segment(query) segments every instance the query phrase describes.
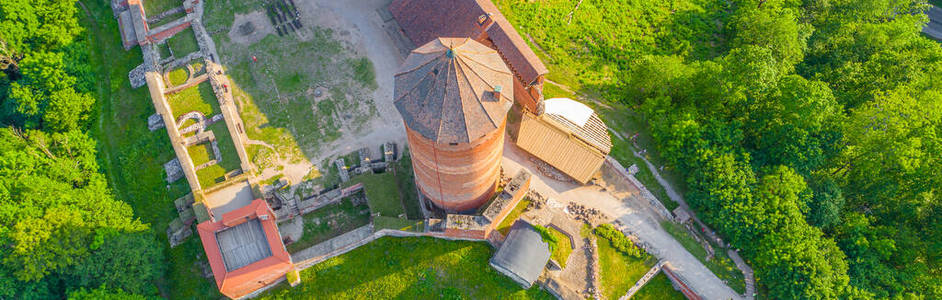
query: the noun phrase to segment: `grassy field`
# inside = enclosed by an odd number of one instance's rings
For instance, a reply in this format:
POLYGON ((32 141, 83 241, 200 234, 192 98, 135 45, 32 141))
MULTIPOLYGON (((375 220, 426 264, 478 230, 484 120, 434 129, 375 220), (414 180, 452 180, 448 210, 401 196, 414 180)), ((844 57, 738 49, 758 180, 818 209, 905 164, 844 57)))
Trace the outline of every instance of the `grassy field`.
POLYGON ((399 190, 395 176, 391 173, 390 172, 375 174, 364 174, 353 177, 344 185, 351 186, 359 183, 363 183, 366 196, 368 200, 371 211, 387 217, 397 217, 404 212, 400 199, 399 190))
MULTIPOLYGON (((231 76, 235 99, 250 139, 263 141, 275 147, 277 154, 293 162, 318 158, 322 146, 336 140, 346 133, 354 133, 362 129, 376 113, 371 97, 376 85, 372 63, 367 58, 354 56, 349 46, 335 38, 331 30, 305 25, 304 34, 311 38, 301 41, 293 35, 282 37, 270 35, 250 45, 239 44, 231 40, 227 33, 233 24, 233 13, 246 13, 259 8, 258 3, 220 0, 207 2, 206 7, 208 18, 204 20, 208 30, 215 33, 212 37, 217 44, 221 62, 231 76), (322 99, 312 93, 317 86, 328 89, 322 99), (253 62, 252 56, 256 56, 259 62, 253 62)), ((253 155, 270 156, 276 153, 256 150, 253 155)), ((271 161, 266 157, 252 156, 252 160, 271 161)))
POLYGON ((170 38, 166 42, 173 52, 175 58, 181 58, 193 52, 196 52, 200 50, 195 34, 192 28, 189 27, 175 34, 170 38))
POLYGON ((686 298, 681 292, 673 288, 672 284, 669 278, 661 272, 645 284, 637 293, 633 295, 631 299, 640 300, 685 300, 686 298))
POLYGON ((214 159, 213 154, 212 148, 210 143, 204 143, 191 146, 187 148, 191 160, 194 166, 200 165, 214 159))
POLYGON ((204 81, 196 86, 190 87, 176 93, 167 95, 166 97, 175 120, 182 115, 192 111, 197 111, 204 114, 205 117, 209 118, 217 114, 221 113, 218 102, 209 81, 204 81))
POLYGON ((131 205, 136 216, 153 228, 161 250, 162 260, 167 264, 167 272, 157 284, 163 297, 174 299, 221 298, 214 282, 202 276, 195 262, 205 262, 204 252, 198 238, 190 238, 178 247, 170 249, 165 232, 169 222, 178 215, 172 201, 190 191, 184 179, 168 185, 164 179, 163 164, 175 157, 165 130, 148 131, 145 120, 155 112, 146 88, 131 89, 127 73, 143 61, 139 47, 126 52, 122 47, 116 21, 107 2, 95 1, 85 1, 88 12, 80 10, 80 19, 91 47, 94 72, 97 77, 97 114, 91 134, 98 142, 99 163, 115 196, 131 205))
MULTIPOLYGON (((155 16, 163 12, 178 6, 182 6, 184 1, 176 0, 144 0, 143 4, 145 12, 148 16, 155 16)), ((156 26, 152 26, 152 28, 156 26)))
POLYGON ((519 285, 490 268, 488 262, 494 250, 484 242, 450 241, 432 238, 404 238, 384 237, 337 257, 328 260, 301 271, 302 284, 291 289, 284 283, 261 295, 261 299, 477 299, 554 299, 536 286, 528 290, 521 289, 519 285))
POLYGON ((617 299, 625 294, 654 264, 654 258, 646 254, 641 258, 637 258, 626 255, 616 250, 612 245, 610 241, 604 238, 597 238, 599 261, 601 277, 602 293, 609 299, 617 299))
POLYGON ((667 231, 693 255, 699 260, 718 277, 726 282, 732 289, 741 294, 745 292, 744 274, 736 267, 734 262, 729 258, 724 249, 720 248, 715 244, 711 245, 715 252, 714 256, 710 261, 706 261, 707 252, 681 225, 666 221, 660 223, 667 231))
POLYGON ((173 70, 169 72, 167 76, 169 81, 169 86, 178 86, 184 83, 188 80, 189 76, 188 71, 185 67, 181 67, 173 70))
POLYGON ((294 253, 352 230, 368 224, 370 220, 370 213, 369 208, 365 205, 354 205, 348 198, 341 201, 324 207, 303 216, 304 226, 301 238, 293 243, 286 246, 289 253, 294 253))
POLYGON ((510 211, 496 228, 501 233, 506 236, 509 232, 513 224, 519 217, 524 211, 529 204, 531 200, 527 197, 525 197, 519 201, 512 211, 510 211))
POLYGON ((412 162, 411 161, 411 157, 408 149, 404 147, 400 147, 403 154, 401 159, 394 165, 398 187, 402 196, 401 201, 405 209, 405 211, 409 219, 422 219, 423 216, 419 201, 417 188, 415 184, 412 162))
POLYGON ((511 0, 496 0, 495 3, 551 71, 546 78, 567 86, 576 91, 591 94, 609 95, 617 93, 617 84, 621 75, 635 58, 647 54, 672 54, 688 57, 710 57, 720 54, 726 42, 722 39, 723 25, 727 18, 727 2, 719 0, 685 0, 652 2, 640 1, 599 2, 595 1, 581 2, 577 10, 573 1, 563 0, 523 1, 511 0))
POLYGON ((241 164, 240 159, 236 150, 235 145, 231 137, 224 121, 221 121, 209 126, 207 129, 213 132, 216 138, 221 157, 217 164, 201 169, 196 172, 203 190, 209 188, 216 184, 224 181, 226 173, 240 168, 241 164))
POLYGON ((424 220, 415 220, 403 219, 391 217, 377 216, 373 218, 374 230, 388 229, 417 232, 422 232, 424 229, 424 220))
POLYGON ((550 233, 557 239, 556 247, 551 254, 551 258, 558 262, 564 269, 569 257, 574 250, 571 246, 571 242, 568 236, 557 230, 553 228, 548 228, 550 233))

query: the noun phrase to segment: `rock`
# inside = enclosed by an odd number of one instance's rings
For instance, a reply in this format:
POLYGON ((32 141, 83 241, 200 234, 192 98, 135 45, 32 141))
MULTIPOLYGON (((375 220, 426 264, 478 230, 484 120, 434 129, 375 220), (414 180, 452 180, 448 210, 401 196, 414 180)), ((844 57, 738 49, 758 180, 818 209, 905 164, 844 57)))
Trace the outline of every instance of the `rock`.
POLYGON ((166 127, 165 126, 165 122, 164 124, 162 117, 158 114, 156 113, 148 117, 148 128, 150 131, 154 131, 158 129, 166 127))

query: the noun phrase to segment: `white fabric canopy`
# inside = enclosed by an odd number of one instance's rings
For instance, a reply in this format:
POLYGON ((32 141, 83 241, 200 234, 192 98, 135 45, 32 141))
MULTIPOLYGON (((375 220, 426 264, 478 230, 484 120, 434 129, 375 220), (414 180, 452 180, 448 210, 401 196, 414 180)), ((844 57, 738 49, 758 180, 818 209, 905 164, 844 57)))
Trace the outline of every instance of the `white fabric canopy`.
POLYGON ((593 109, 583 104, 568 98, 554 98, 543 101, 544 109, 544 113, 547 113, 560 116, 577 125, 578 126, 585 126, 588 121, 594 112, 593 109))

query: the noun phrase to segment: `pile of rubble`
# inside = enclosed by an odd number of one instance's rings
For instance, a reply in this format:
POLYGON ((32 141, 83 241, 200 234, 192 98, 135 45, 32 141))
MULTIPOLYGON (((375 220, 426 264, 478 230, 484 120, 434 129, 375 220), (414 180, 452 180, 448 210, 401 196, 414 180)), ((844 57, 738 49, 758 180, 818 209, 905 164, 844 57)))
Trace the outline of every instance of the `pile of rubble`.
POLYGON ((583 205, 570 202, 566 209, 569 213, 573 215, 576 220, 582 221, 591 224, 598 224, 602 222, 608 217, 595 208, 588 208, 583 205))
POLYGON ((536 166, 539 171, 545 176, 561 182, 571 182, 572 179, 554 167, 539 159, 534 157, 530 157, 530 159, 536 166))
POLYGON ((524 211, 538 210, 543 208, 546 204, 546 198, 534 190, 530 190, 528 194, 530 201, 524 211))

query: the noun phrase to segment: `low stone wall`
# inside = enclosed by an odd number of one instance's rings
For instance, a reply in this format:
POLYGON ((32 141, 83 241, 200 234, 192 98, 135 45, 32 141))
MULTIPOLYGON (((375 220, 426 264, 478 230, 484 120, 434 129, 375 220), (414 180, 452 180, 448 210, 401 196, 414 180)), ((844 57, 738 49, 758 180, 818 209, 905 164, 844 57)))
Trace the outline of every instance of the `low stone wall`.
POLYGON ((466 238, 446 236, 442 234, 409 232, 396 230, 382 229, 373 233, 373 224, 371 223, 301 251, 291 256, 297 269, 302 270, 333 257, 346 253, 379 238, 387 236, 400 237, 421 237, 425 236, 458 241, 487 241, 483 239, 466 238))
POLYGON ((629 299, 636 293, 655 276, 660 272, 664 263, 663 262, 659 262, 654 266, 641 278, 629 289, 625 295, 619 298, 619 300, 625 300, 629 299))
POLYGON ((619 174, 626 179, 640 191, 641 197, 649 202, 654 210, 665 219, 672 220, 673 216, 669 210, 639 181, 632 175, 628 174, 624 166, 623 166, 616 160, 610 156, 606 156, 606 161, 603 167, 609 167, 614 169, 619 174))

